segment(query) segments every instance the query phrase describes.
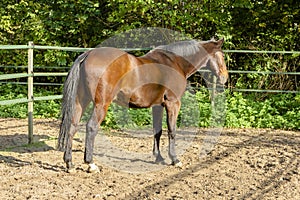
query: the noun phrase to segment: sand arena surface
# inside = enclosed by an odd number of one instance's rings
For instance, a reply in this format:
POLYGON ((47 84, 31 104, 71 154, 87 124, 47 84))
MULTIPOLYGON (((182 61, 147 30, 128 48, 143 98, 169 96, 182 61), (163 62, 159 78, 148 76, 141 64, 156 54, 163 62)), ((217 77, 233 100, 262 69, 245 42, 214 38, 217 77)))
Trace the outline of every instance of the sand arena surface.
MULTIPOLYGON (((27 120, 13 119, 0 119, 0 128, 1 132, 0 139, 0 199, 117 199, 300 199, 300 131, 273 130, 269 129, 224 129, 212 151, 206 156, 199 159, 199 155, 205 136, 205 129, 200 129, 193 135, 192 140, 180 156, 183 165, 182 169, 167 165, 157 165, 153 163, 152 150, 153 137, 137 137, 133 134, 125 131, 113 131, 104 134, 114 146, 123 151, 118 154, 113 154, 114 150, 111 145, 102 149, 98 139, 96 146, 101 149, 95 151, 95 162, 101 169, 101 173, 91 174, 86 172, 88 166, 83 163, 84 140, 79 133, 74 141, 73 159, 77 170, 76 174, 69 174, 65 172, 65 166, 62 159, 63 153, 55 150, 56 138, 59 128, 59 122, 55 120, 34 120, 34 145, 27 145, 27 120), (129 157, 133 155, 144 155, 140 158, 129 157)), ((166 149, 168 144, 165 131, 161 143, 162 149, 166 149)), ((185 138, 179 138, 177 142, 178 147, 185 145, 185 138)), ((167 158, 167 151, 162 151, 163 156, 167 158)))

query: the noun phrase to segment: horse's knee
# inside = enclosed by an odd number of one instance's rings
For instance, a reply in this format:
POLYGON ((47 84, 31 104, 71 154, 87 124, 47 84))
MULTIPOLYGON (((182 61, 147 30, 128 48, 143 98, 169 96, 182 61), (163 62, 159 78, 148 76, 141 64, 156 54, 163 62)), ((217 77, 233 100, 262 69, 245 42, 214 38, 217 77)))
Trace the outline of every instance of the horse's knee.
POLYGON ((98 129, 98 123, 96 123, 92 121, 91 121, 87 123, 86 128, 87 133, 88 133, 93 135, 97 133, 98 129))
MULTIPOLYGON (((170 141, 174 140, 175 140, 176 136, 176 132, 174 131, 168 131, 168 136, 169 140, 172 140, 170 141)), ((175 142, 176 141, 174 141, 174 142, 175 142)))

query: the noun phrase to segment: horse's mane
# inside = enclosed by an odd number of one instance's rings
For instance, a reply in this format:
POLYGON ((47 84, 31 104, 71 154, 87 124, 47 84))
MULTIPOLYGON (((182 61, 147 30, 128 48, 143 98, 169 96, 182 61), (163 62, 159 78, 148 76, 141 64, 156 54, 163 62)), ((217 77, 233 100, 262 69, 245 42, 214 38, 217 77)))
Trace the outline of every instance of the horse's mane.
POLYGON ((181 41, 173 43, 172 44, 159 46, 154 49, 153 50, 153 51, 158 50, 163 50, 174 53, 175 54, 179 56, 185 57, 193 55, 200 51, 199 46, 199 42, 195 40, 189 40, 187 41, 181 41))

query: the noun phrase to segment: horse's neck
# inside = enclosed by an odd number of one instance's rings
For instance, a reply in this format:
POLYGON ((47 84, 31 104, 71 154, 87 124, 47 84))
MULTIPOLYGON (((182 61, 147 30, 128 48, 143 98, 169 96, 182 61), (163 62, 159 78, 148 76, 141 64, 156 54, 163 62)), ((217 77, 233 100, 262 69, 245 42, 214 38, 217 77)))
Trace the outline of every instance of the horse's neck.
POLYGON ((182 66, 187 78, 194 74, 195 73, 200 69, 206 66, 209 58, 208 55, 207 55, 200 58, 196 56, 192 56, 182 59, 185 59, 186 64, 182 66))
POLYGON ((162 51, 152 51, 141 57, 139 57, 139 59, 144 60, 150 60, 155 63, 159 63, 165 65, 167 65, 171 67, 178 68, 183 72, 186 77, 187 78, 196 72, 201 68, 207 64, 208 58, 206 55, 200 58, 196 56, 183 57, 175 55, 175 54, 162 51))

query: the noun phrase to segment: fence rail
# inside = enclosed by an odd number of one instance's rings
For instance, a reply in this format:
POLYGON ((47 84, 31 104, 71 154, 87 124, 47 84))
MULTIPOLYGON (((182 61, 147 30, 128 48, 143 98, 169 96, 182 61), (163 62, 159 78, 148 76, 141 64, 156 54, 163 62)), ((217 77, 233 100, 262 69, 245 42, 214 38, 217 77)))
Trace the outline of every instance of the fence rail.
MULTIPOLYGON (((94 49, 95 48, 91 48, 71 47, 67 47, 53 46, 49 46, 35 45, 32 43, 33 44, 23 45, 0 45, 0 49, 14 50, 17 49, 31 49, 58 50, 68 51, 83 52, 85 51, 94 49)), ((256 53, 260 54, 264 53, 271 54, 269 53, 280 54, 300 54, 300 51, 278 51, 258 50, 222 50, 226 53, 256 53)), ((153 48, 123 48, 124 51, 137 51, 146 50, 150 50, 153 48)))
MULTIPOLYGON (((7 74, 0 75, 0 81, 5 80, 21 78, 27 78, 28 92, 28 97, 24 98, 0 101, 0 105, 7 105, 19 103, 28 103, 28 142, 31 143, 33 142, 33 102, 36 101, 53 100, 62 98, 62 95, 43 96, 39 97, 34 97, 33 90, 33 78, 40 76, 65 76, 68 74, 66 72, 54 73, 50 73, 38 72, 34 73, 33 54, 34 49, 41 50, 56 50, 67 51, 82 52, 93 49, 93 48, 64 47, 54 46, 48 46, 34 45, 33 42, 29 42, 28 45, 0 45, 0 50, 12 50, 21 49, 28 50, 28 66, 0 66, 0 68, 7 67, 18 67, 23 68, 27 67, 28 71, 27 73, 23 73, 7 74)), ((266 51, 244 50, 224 50, 225 53, 246 53, 269 54, 300 54, 300 51, 266 51)), ((229 73, 248 74, 275 75, 300 75, 300 72, 280 72, 258 71, 247 71, 233 70, 229 70, 229 73)), ((272 90, 250 89, 242 89, 234 88, 233 91, 248 92, 262 92, 285 93, 300 93, 300 91, 278 90, 272 90)), ((135 48, 133 49, 129 48, 125 48, 124 51, 132 51, 151 50, 151 48, 135 48)), ((35 66, 38 67, 44 67, 42 66, 35 66)), ((51 68, 57 68, 56 66, 51 68)), ((202 69, 198 71, 203 71, 202 69)))

